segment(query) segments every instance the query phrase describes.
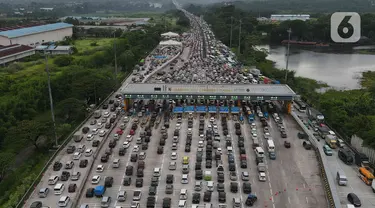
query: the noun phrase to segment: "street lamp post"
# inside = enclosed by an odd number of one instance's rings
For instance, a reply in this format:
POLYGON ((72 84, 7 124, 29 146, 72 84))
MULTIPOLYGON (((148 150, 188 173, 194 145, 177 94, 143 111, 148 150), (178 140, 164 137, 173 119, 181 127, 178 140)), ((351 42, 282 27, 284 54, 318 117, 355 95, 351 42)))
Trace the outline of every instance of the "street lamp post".
POLYGON ((116 36, 115 38, 116 33, 115 33, 116 31, 113 32, 114 40, 114 50, 115 66, 115 85, 117 88, 117 57, 116 42, 116 36))
POLYGON ((290 28, 287 30, 288 34, 288 38, 287 53, 286 68, 285 79, 285 83, 287 83, 288 73, 289 58, 290 52, 290 45, 291 31, 292 33, 291 28, 290 28))
POLYGON ((50 74, 48 64, 48 56, 45 49, 44 53, 45 55, 45 65, 47 74, 49 97, 50 102, 51 114, 53 124, 53 128, 55 140, 55 147, 57 148, 59 146, 58 143, 58 139, 56 130, 56 126, 54 110, 53 99, 52 93, 51 86, 50 74))
POLYGON ((238 19, 240 20, 233 18, 235 17, 231 16, 231 23, 230 38, 230 48, 232 48, 232 41, 233 33, 232 35, 233 31, 233 20, 235 20, 239 21, 239 39, 238 52, 240 53, 241 36, 241 29, 242 23, 242 19, 238 19))

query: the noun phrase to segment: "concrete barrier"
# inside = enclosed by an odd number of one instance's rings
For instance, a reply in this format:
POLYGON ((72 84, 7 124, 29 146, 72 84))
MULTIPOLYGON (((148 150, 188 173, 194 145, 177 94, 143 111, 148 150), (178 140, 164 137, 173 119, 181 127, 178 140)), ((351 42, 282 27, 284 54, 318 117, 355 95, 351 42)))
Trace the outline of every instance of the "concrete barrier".
POLYGON ((317 155, 320 167, 321 175, 324 182, 324 187, 325 191, 326 191, 328 204, 330 208, 341 208, 341 205, 340 200, 337 194, 336 186, 334 185, 335 181, 330 173, 325 170, 328 170, 328 163, 325 157, 325 155, 321 146, 317 139, 315 137, 298 117, 295 112, 292 111, 291 114, 292 116, 297 122, 308 136, 309 141, 314 145, 317 155))

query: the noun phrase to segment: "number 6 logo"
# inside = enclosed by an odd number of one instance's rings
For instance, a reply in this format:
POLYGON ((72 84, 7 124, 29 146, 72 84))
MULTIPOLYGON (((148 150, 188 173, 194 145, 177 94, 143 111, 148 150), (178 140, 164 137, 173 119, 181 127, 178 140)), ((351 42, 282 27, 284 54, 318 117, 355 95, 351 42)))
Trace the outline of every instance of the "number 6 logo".
POLYGON ((339 43, 354 43, 359 41, 361 36, 361 18, 359 14, 354 12, 337 12, 332 14, 331 19, 331 38, 334 42, 339 43))

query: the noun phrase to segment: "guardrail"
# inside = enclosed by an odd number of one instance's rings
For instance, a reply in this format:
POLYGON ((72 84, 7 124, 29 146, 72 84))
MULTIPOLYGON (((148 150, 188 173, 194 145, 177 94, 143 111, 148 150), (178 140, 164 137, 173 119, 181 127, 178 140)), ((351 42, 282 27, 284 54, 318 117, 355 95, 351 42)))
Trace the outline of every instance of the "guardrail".
MULTIPOLYGON (((33 191, 35 186, 37 186, 43 176, 43 174, 48 168, 51 165, 55 158, 58 154, 67 144, 71 139, 74 133, 78 131, 91 117, 95 111, 99 109, 105 101, 106 102, 115 92, 116 91, 112 91, 89 115, 85 119, 85 120, 80 123, 66 138, 59 147, 53 154, 50 158, 32 183, 19 202, 16 206, 16 208, 21 208, 23 205, 27 200, 26 200, 30 195, 33 191)), ((132 74, 130 73, 123 79, 122 83, 132 74)))
POLYGON ((326 171, 328 168, 328 163, 325 157, 323 156, 325 155, 318 141, 305 125, 293 111, 292 110, 291 114, 293 118, 294 118, 304 131, 309 137, 310 142, 314 145, 317 155, 320 167, 321 173, 324 183, 324 188, 326 192, 327 196, 327 200, 330 208, 341 208, 341 205, 340 200, 337 194, 336 186, 334 185, 335 181, 330 173, 326 171))

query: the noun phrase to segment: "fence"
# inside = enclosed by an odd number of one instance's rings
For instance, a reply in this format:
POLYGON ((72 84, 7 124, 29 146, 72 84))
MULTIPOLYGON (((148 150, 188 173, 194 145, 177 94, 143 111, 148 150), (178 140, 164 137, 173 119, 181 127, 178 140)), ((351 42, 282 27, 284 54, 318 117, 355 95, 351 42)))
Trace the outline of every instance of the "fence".
MULTIPOLYGON (((32 183, 28 189, 22 197, 19 202, 16 206, 16 208, 21 208, 28 198, 33 191, 35 186, 37 186, 39 182, 43 176, 43 174, 48 168, 52 163, 60 151, 64 149, 64 148, 68 143, 71 139, 74 133, 78 131, 91 117, 95 111, 99 109, 102 105, 105 102, 113 95, 115 91, 112 91, 96 108, 96 109, 91 112, 85 119, 85 120, 80 123, 66 138, 62 143, 59 148, 55 151, 51 157, 46 163, 45 165, 32 183)), ((123 79, 125 80, 132 74, 130 73, 123 79)))
POLYGON ((375 150, 371 148, 365 147, 363 145, 363 140, 357 136, 355 135, 354 134, 351 138, 350 142, 353 148, 357 150, 358 152, 363 153, 367 156, 368 156, 371 163, 374 164, 375 162, 375 150))
POLYGON ((320 168, 322 178, 324 183, 324 187, 327 197, 328 204, 330 208, 341 208, 341 205, 340 200, 337 194, 336 186, 334 184, 334 180, 332 176, 329 172, 327 173, 326 169, 328 169, 328 163, 323 155, 324 155, 322 148, 319 148, 319 143, 315 137, 298 117, 294 112, 291 112, 292 117, 294 118, 304 131, 309 137, 308 138, 310 141, 314 146, 318 160, 320 168))

